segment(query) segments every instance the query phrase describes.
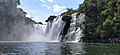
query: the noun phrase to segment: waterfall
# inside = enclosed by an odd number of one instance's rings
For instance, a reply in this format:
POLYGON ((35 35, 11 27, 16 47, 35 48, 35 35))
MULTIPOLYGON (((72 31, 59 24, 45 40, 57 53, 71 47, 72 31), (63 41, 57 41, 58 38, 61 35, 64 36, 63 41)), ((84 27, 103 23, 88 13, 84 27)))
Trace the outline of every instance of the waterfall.
POLYGON ((59 37, 60 34, 64 27, 65 23, 66 22, 62 21, 62 17, 58 17, 52 21, 48 21, 46 30, 45 35, 45 36, 50 38, 48 39, 51 41, 58 41, 59 37))
POLYGON ((80 41, 80 38, 84 36, 82 33, 82 28, 84 28, 83 24, 85 15, 83 13, 79 13, 81 14, 77 17, 79 18, 76 17, 77 13, 73 14, 72 13, 72 18, 71 22, 70 27, 66 36, 65 37, 66 41, 70 42, 68 41, 76 42, 80 41), (80 25, 77 25, 78 24, 80 25))
POLYGON ((77 13, 73 14, 72 15, 72 19, 70 24, 70 28, 68 30, 66 35, 64 36, 61 34, 63 32, 66 22, 62 20, 62 16, 59 16, 52 20, 49 20, 46 25, 42 25, 38 24, 34 25, 34 29, 33 34, 32 34, 30 39, 28 40, 42 41, 49 42, 53 41, 58 42, 61 40, 62 36, 65 38, 62 40, 68 42, 77 42, 81 39, 80 38, 84 36, 82 33, 82 28, 83 30, 84 26, 83 24, 85 15, 83 13, 79 13, 81 14, 77 17, 76 18, 77 13))
POLYGON ((32 29, 31 32, 33 33, 31 33, 29 38, 27 38, 27 41, 43 41, 41 42, 45 41, 46 42, 45 40, 49 39, 44 37, 44 33, 46 28, 46 25, 36 24, 34 24, 32 29))

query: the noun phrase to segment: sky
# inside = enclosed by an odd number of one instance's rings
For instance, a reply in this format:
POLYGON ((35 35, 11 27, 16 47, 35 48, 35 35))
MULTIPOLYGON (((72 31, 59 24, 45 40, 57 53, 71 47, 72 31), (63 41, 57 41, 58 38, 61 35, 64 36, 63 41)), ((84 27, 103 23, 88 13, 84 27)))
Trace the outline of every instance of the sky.
POLYGON ((70 8, 77 9, 79 5, 79 4, 83 3, 84 0, 20 0, 20 4, 21 3, 18 7, 22 8, 26 13, 27 11, 27 17, 34 17, 32 19, 36 21, 37 22, 43 22, 51 15, 56 15, 56 16, 61 14, 61 13, 66 11, 66 8, 70 8))

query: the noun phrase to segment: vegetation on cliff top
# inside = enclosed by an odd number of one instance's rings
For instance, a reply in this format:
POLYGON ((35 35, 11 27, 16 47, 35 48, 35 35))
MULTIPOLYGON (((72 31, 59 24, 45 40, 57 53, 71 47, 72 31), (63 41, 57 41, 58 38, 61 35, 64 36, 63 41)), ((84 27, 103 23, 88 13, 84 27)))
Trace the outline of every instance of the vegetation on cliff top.
POLYGON ((48 18, 45 22, 52 21, 58 16, 52 15, 49 17, 48 18))

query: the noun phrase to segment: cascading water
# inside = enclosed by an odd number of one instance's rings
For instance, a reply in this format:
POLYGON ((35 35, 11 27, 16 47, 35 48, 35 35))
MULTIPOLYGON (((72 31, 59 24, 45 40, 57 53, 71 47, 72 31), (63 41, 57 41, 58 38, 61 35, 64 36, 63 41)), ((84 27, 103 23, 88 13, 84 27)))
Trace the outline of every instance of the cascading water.
MULTIPOLYGON (((37 27, 33 27, 36 29, 34 29, 35 35, 34 32, 32 36, 31 34, 31 38, 28 40, 42 41, 48 42, 52 41, 56 41, 54 42, 58 41, 57 42, 61 40, 62 33, 61 35, 62 31, 63 32, 66 22, 62 20, 62 16, 58 16, 58 17, 52 20, 49 20, 47 23, 47 25, 42 25, 38 24, 34 25, 37 27)), ((70 24, 70 28, 68 29, 67 33, 64 37, 63 41, 70 42, 68 41, 72 42, 76 42, 80 41, 80 38, 83 37, 82 30, 83 27, 84 29, 84 25, 83 24, 85 15, 83 13, 79 13, 81 14, 77 17, 79 18, 76 17, 77 13, 73 14, 72 15, 72 19, 70 24)))
POLYGON ((69 28, 67 33, 65 37, 65 41, 72 42, 70 41, 75 42, 81 41, 80 40, 80 38, 84 36, 82 33, 82 28, 84 28, 83 24, 85 15, 81 13, 78 17, 77 19, 76 15, 77 13, 73 14, 72 13, 72 18, 70 26, 70 28, 69 28), (78 25, 77 26, 77 24, 78 24, 78 25))
POLYGON ((57 18, 51 21, 48 21, 46 30, 45 35, 45 36, 50 38, 48 39, 51 41, 58 41, 59 36, 64 27, 65 23, 66 22, 62 21, 62 17, 57 17, 57 18))
POLYGON ((44 35, 45 30, 46 26, 44 25, 39 24, 35 24, 34 23, 33 28, 31 32, 33 33, 31 33, 29 38, 27 38, 27 41, 45 41, 46 39, 46 42, 48 38, 45 38, 44 35))
POLYGON ((77 13, 73 14, 72 15, 72 20, 70 21, 72 21, 68 32, 66 36, 67 38, 68 36, 68 40, 66 41, 71 41, 76 42, 80 41, 80 38, 84 36, 82 33, 83 32, 82 28, 84 28, 84 25, 83 24, 85 15, 81 13, 78 17, 77 19, 76 15, 77 13))

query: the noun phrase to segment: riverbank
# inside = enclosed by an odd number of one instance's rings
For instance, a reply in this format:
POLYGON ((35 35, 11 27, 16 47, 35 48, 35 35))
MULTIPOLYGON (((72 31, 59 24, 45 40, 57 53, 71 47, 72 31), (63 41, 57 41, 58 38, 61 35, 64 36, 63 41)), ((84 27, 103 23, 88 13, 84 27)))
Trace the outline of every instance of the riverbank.
POLYGON ((120 38, 106 38, 108 39, 101 38, 97 39, 93 38, 81 38, 82 43, 83 42, 90 43, 120 43, 120 38))

